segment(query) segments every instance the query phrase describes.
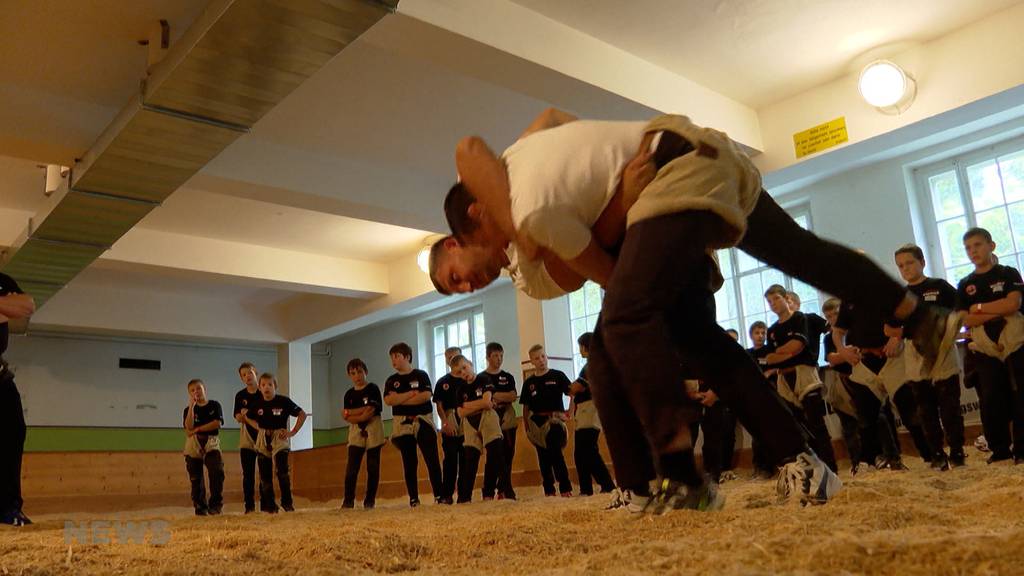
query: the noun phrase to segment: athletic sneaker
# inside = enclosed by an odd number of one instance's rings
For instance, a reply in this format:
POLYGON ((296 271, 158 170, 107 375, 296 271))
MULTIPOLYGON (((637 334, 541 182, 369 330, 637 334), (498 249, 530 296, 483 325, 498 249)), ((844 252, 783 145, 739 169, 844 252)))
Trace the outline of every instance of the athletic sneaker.
POLYGON ((565 498, 571 498, 573 495, 572 491, 568 491, 560 493, 560 497, 565 498))
POLYGON ((22 526, 30 525, 34 523, 25 515, 23 511, 20 511, 16 513, 17 518, 20 522, 22 526))
POLYGON ((673 510, 687 509, 701 511, 713 511, 720 510, 724 505, 725 499, 724 494, 719 492, 717 484, 706 477, 705 481, 698 487, 690 487, 681 482, 671 481, 667 479, 663 480, 658 489, 653 495, 649 497, 642 510, 643 514, 663 515, 673 510))
POLYGON ((7 525, 17 527, 21 527, 26 525, 23 521, 21 517, 16 513, 11 513, 0 516, 0 525, 7 525))
POLYGON ((777 492, 779 501, 784 502, 794 495, 798 495, 802 505, 811 504, 822 504, 833 498, 842 486, 841 480, 810 450, 797 455, 796 460, 786 464, 782 467, 777 483, 777 492))
POLYGON ((899 471, 908 471, 909 469, 903 462, 901 458, 894 458, 892 459, 885 459, 876 467, 880 470, 899 471))
POLYGON ((966 455, 961 451, 957 452, 951 452, 949 458, 949 463, 951 468, 957 468, 966 466, 966 455))
POLYGON ((196 508, 195 511, 195 515, 198 516, 207 516, 209 511, 205 508, 196 508))
POLYGON ((724 483, 730 481, 736 480, 738 478, 734 471, 729 470, 721 473, 719 479, 719 483, 724 483))
POLYGON ((355 505, 354 506, 354 501, 343 501, 341 508, 344 509, 354 509, 355 505))
POLYGON ((911 332, 910 336, 916 350, 922 356, 922 371, 933 376, 933 370, 943 365, 947 355, 953 347, 957 335, 962 327, 964 314, 935 306, 926 306, 921 302, 906 321, 906 328, 911 332))
POLYGON ((975 448, 982 452, 989 452, 990 450, 987 441, 983 435, 979 435, 976 439, 974 443, 975 448))
POLYGON ((282 509, 286 512, 294 512, 295 510, 293 506, 289 504, 290 505, 282 505, 282 509))
POLYGON ((930 463, 930 469, 937 471, 948 471, 950 467, 948 458, 943 451, 940 451, 934 455, 930 463))
POLYGON ((420 506, 420 500, 417 498, 412 498, 409 503, 410 507, 415 508, 420 506))

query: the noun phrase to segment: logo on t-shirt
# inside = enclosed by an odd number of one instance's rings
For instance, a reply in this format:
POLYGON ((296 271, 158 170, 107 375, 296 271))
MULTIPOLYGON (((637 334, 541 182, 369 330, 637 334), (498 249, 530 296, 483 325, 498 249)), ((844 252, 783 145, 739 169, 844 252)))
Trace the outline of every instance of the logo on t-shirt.
POLYGON ((931 291, 925 292, 923 296, 925 301, 933 302, 937 300, 939 293, 936 289, 931 291))
POLYGON ((393 386, 396 390, 397 389, 400 387, 400 383, 397 381, 396 380, 393 384, 393 386))
POLYGON ((977 290, 976 286, 973 284, 971 284, 966 286, 965 290, 967 294, 972 296, 976 294, 977 290))
POLYGON ((999 281, 994 283, 990 285, 990 287, 993 293, 998 293, 1003 292, 1005 283, 1003 281, 999 281))
POLYGON ((443 389, 447 391, 449 389, 449 385, 447 382, 442 385, 443 389))
POLYGON ((257 414, 261 416, 263 415, 264 411, 261 407, 259 410, 258 408, 257 414))
POLYGON ((416 380, 414 380, 410 382, 410 387, 414 389, 417 389, 419 386, 419 382, 416 380))
POLYGON ((364 405, 367 404, 368 404, 368 398, 364 397, 363 400, 364 405))
POLYGON ((279 416, 283 413, 283 409, 281 408, 276 408, 272 409, 273 416, 279 416))

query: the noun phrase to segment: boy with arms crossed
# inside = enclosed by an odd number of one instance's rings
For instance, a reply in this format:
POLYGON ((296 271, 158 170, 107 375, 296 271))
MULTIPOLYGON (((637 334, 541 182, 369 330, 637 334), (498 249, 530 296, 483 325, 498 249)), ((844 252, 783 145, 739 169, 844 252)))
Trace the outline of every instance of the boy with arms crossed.
POLYGON ((991 452, 988 463, 1012 459, 1016 463, 1024 462, 1024 384, 1024 320, 1020 312, 1024 288, 1019 271, 1011 267, 995 264, 991 257, 996 247, 988 230, 974 227, 965 233, 963 240, 966 252, 975 267, 974 271, 958 283, 957 308, 969 312, 964 323, 969 329, 972 341, 970 347, 976 363, 977 381, 984 435, 991 452))
POLYGON ((401 342, 391 347, 389 354, 395 373, 388 378, 385 385, 384 402, 392 407, 393 421, 392 443, 400 450, 406 485, 411 507, 419 507, 417 445, 427 467, 435 503, 440 503, 443 495, 442 477, 437 448, 437 435, 432 418, 431 397, 432 393, 430 377, 424 371, 412 368, 412 349, 408 344, 401 342))
POLYGON ((345 479, 344 496, 342 508, 353 509, 358 473, 364 453, 367 461, 366 488, 363 506, 366 510, 374 508, 379 479, 381 449, 385 441, 383 426, 380 415, 383 403, 380 390, 376 384, 367 382, 367 367, 361 359, 357 358, 348 361, 347 372, 354 386, 344 394, 342 416, 349 423, 348 454, 345 479))

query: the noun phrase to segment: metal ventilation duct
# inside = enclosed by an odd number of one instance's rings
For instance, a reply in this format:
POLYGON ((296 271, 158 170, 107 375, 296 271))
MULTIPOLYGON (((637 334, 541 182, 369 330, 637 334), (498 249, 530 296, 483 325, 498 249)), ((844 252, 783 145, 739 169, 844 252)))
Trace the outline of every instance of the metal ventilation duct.
POLYGON ((72 171, 69 190, 51 203, 52 209, 38 216, 1 270, 12 277, 42 305, 144 217, 352 41, 396 7, 398 0, 219 0, 212 3, 152 71, 138 95, 131 100, 72 171))

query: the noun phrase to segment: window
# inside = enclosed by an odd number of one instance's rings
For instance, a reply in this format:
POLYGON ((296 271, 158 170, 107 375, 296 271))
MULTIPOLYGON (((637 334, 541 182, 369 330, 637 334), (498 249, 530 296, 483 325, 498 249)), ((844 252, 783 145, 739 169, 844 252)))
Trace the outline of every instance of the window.
POLYGON ((448 372, 445 361, 444 352, 448 347, 456 346, 461 348, 463 353, 474 365, 477 371, 483 371, 486 358, 486 343, 484 314, 480 308, 461 311, 435 320, 431 323, 432 343, 433 371, 432 377, 434 381, 448 372))
POLYGON ((954 286, 974 269, 963 248, 962 236, 970 227, 982 227, 990 232, 996 245, 996 253, 1002 264, 1020 269, 1024 261, 1024 162, 1024 142, 1018 140, 947 161, 917 171, 926 220, 930 223, 932 262, 941 262, 941 266, 933 266, 933 274, 943 274, 954 286))
MULTIPOLYGON (((781 284, 801 297, 801 311, 808 313, 819 313, 821 299, 815 288, 787 276, 735 248, 718 251, 720 268, 725 280, 723 287, 715 294, 718 323, 724 328, 737 330, 745 347, 750 347, 748 328, 754 322, 760 320, 770 326, 776 319, 768 307, 764 294, 770 285, 781 284)), ((809 208, 802 207, 790 211, 791 216, 802 228, 811 229, 809 208)))
MULTIPOLYGON (((720 268, 725 280, 723 287, 715 294, 718 324, 727 329, 732 328, 739 332, 744 347, 750 347, 748 328, 754 321, 761 320, 770 326, 776 320, 768 308, 764 293, 771 284, 780 284, 801 296, 801 310, 806 313, 820 313, 821 297, 816 289, 799 281, 788 277, 778 270, 773 269, 735 248, 718 251, 720 268)), ((576 339, 585 332, 593 330, 600 309, 603 292, 598 285, 588 281, 581 289, 569 295, 569 314, 571 329, 574 366, 577 372, 582 368, 584 362, 578 351, 576 339)), ((802 228, 811 229, 809 208, 805 206, 790 211, 791 216, 802 228)))
POLYGON ((578 349, 577 340, 581 335, 594 329, 601 308, 603 296, 603 290, 595 283, 587 281, 582 288, 570 294, 568 298, 572 340, 570 348, 573 352, 574 372, 573 377, 579 373, 585 363, 578 349))

